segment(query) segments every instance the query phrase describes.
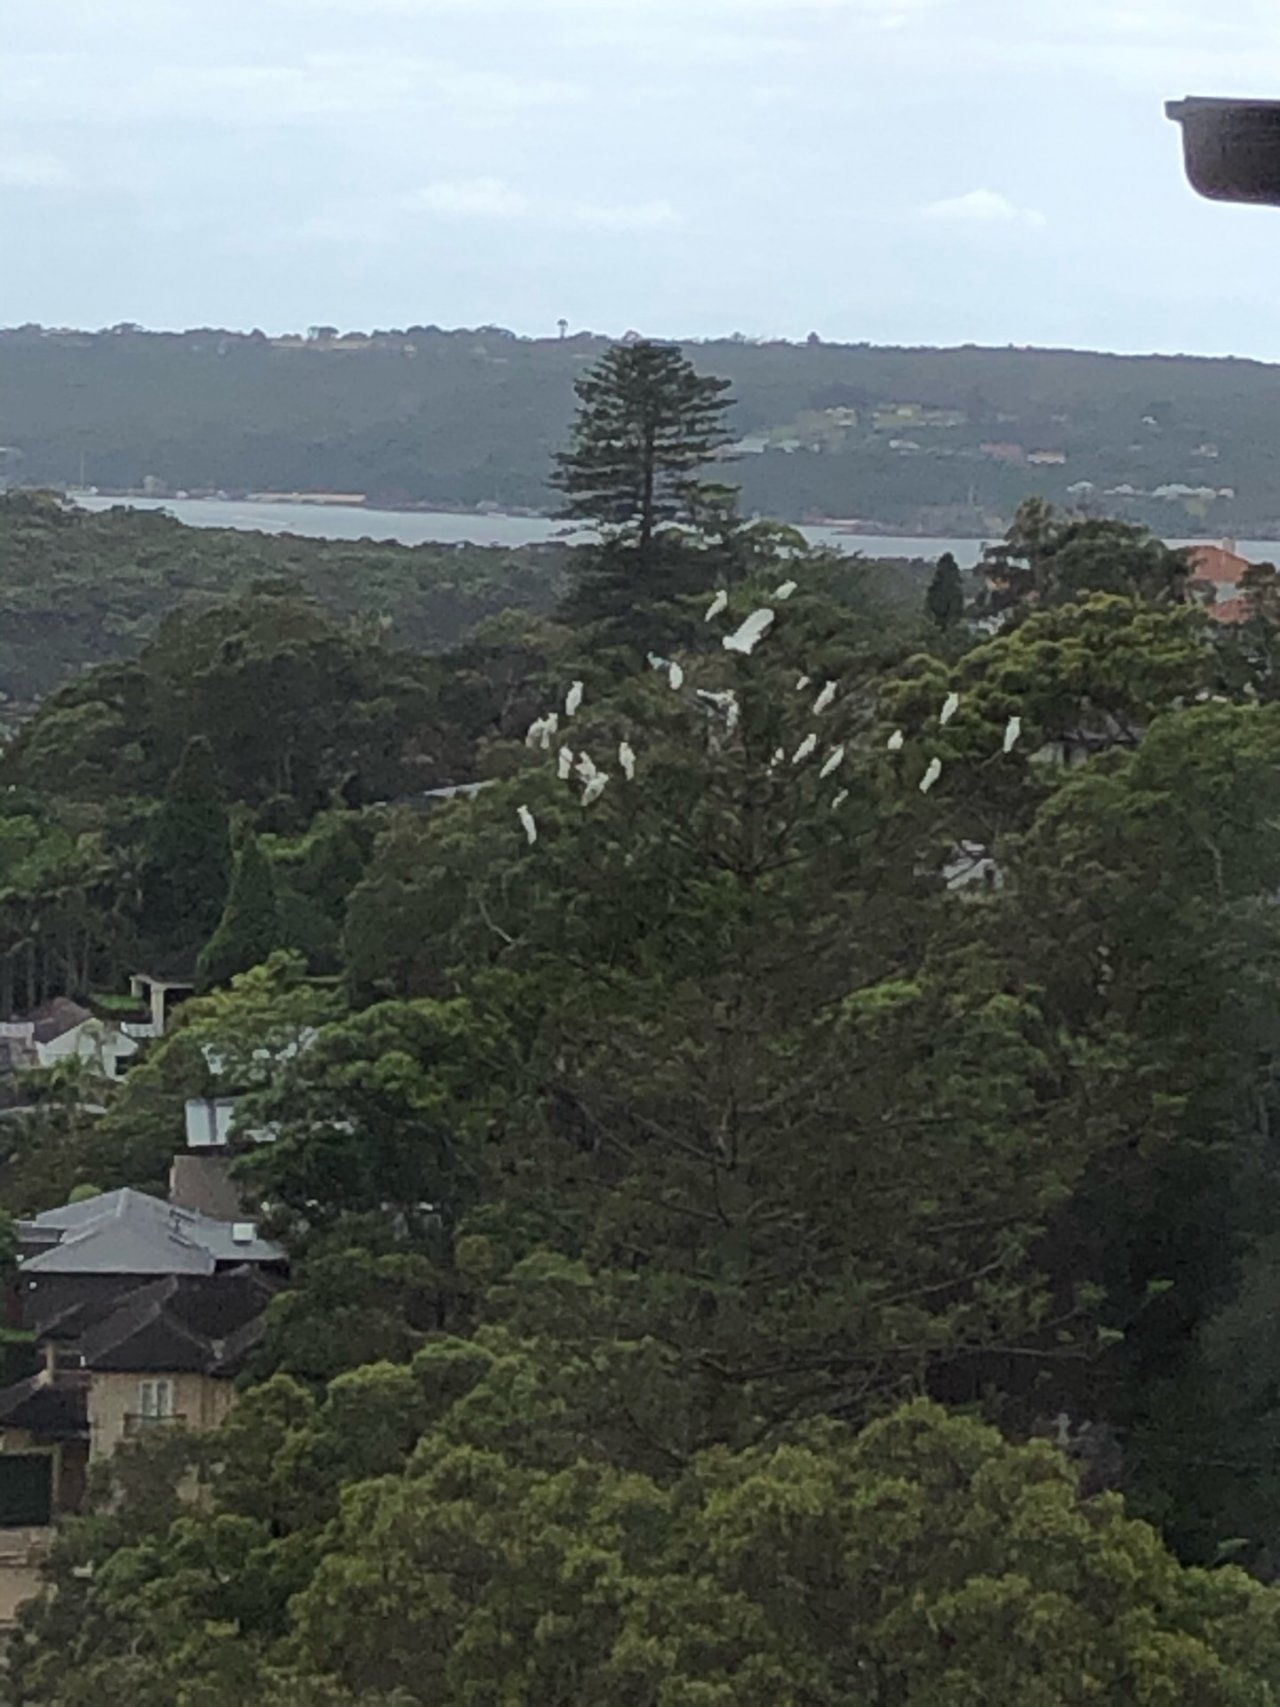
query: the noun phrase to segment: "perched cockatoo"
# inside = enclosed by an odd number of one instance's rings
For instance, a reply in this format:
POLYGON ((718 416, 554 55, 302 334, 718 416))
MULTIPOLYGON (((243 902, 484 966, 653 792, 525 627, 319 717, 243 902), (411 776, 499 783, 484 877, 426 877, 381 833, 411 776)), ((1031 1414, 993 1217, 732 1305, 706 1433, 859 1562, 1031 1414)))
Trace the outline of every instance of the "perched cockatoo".
POLYGON ((655 671, 666 670, 670 668, 671 661, 653 652, 647 653, 647 661, 650 667, 655 671))
POLYGON ((1004 733, 1003 752, 1007 755, 1011 753, 1021 736, 1021 718, 1015 715, 1010 717, 1004 733))
POLYGON ((808 675, 802 675, 799 679, 796 686, 796 691, 800 693, 804 692, 811 684, 811 677, 808 675))
POLYGON ((784 748, 778 747, 774 752, 769 763, 768 770, 773 771, 786 760, 786 753, 784 748))
POLYGON ((897 729, 891 735, 887 743, 888 751, 897 752, 902 750, 905 742, 905 738, 902 729, 897 729))
POLYGON ((672 662, 668 669, 668 678, 670 687, 674 691, 678 691, 683 687, 685 676, 682 666, 677 662, 672 662))
POLYGON ((798 584, 793 580, 785 580, 774 592, 773 597, 781 602, 787 600, 796 592, 798 584))
POLYGON ((835 772, 843 762, 846 749, 842 743, 834 749, 824 763, 820 771, 820 779, 824 780, 835 772))
POLYGON ((831 805, 831 810, 838 810, 849 797, 849 791, 846 789, 841 789, 833 798, 831 805))
POLYGON ((584 685, 580 680, 576 680, 571 685, 566 697, 565 706, 565 715, 571 718, 576 715, 582 704, 584 695, 584 685))
POLYGON ((733 690, 715 691, 697 689, 697 696, 722 713, 725 717, 727 730, 731 733, 739 722, 741 713, 736 694, 733 690))
POLYGON ((538 833, 536 821, 528 805, 521 804, 517 810, 517 816, 526 834, 529 845, 534 845, 538 837, 538 833))
POLYGON ((559 715, 553 712, 536 720, 531 724, 526 737, 526 745, 531 748, 539 747, 544 751, 549 751, 552 739, 559 727, 559 715))
POLYGON ((636 773, 636 756, 629 743, 624 740, 620 743, 618 751, 619 762, 624 775, 628 781, 633 781, 636 773))
POLYGON ((570 778, 574 763, 574 753, 567 747, 560 747, 558 755, 558 774, 560 780, 565 781, 570 778))
POLYGON ((575 768, 576 773, 583 782, 589 782, 598 774, 597 767, 586 752, 579 755, 575 768))
POLYGON ((733 634, 725 637, 722 643, 725 649, 745 655, 750 655, 756 646, 773 625, 776 612, 766 607, 755 610, 733 634))
POLYGON ((922 793, 927 794, 934 786, 940 778, 942 773, 942 761, 934 756, 925 772, 919 786, 922 793))
POLYGON ((590 806, 599 798, 607 784, 608 778, 604 772, 596 772, 587 783, 582 794, 582 806, 590 806))
POLYGON ((940 714, 939 721, 941 727, 946 727, 957 713, 960 703, 959 695, 953 691, 947 696, 940 714))
POLYGON ((811 732, 802 741, 793 755, 791 761, 793 765, 798 764, 808 759, 816 749, 818 742, 817 734, 811 732))
POLYGON ((830 708, 835 699, 838 689, 838 684, 833 681, 827 683, 821 691, 814 705, 814 713, 820 715, 830 708))
POLYGON ((723 613, 727 608, 729 600, 727 591, 720 589, 715 595, 705 614, 704 621, 710 622, 723 613))

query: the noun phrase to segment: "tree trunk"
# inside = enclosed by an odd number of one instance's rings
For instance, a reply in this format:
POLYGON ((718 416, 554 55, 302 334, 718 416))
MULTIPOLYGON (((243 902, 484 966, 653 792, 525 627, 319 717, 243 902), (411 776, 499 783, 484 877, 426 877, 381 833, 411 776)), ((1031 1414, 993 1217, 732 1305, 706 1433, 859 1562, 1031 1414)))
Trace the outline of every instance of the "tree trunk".
POLYGON ((650 424, 645 428, 640 544, 640 553, 643 568, 647 570, 650 566, 653 540, 656 529, 655 504, 656 480, 656 427, 650 424))

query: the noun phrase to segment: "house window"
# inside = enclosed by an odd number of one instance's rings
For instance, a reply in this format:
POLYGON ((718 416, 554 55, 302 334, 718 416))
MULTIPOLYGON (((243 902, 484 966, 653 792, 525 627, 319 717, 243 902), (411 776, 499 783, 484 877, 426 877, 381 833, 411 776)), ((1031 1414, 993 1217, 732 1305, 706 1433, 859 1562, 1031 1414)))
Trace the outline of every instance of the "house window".
POLYGON ((174 1399, 173 1382, 163 1379, 143 1380, 139 1386, 138 1416, 144 1422, 171 1419, 174 1415, 174 1399))

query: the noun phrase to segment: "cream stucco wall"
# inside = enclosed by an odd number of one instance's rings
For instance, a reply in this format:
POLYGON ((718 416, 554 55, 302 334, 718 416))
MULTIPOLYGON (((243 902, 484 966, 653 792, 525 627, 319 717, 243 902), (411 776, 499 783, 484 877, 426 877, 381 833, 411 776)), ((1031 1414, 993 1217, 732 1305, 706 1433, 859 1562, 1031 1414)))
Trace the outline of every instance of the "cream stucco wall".
POLYGON ((90 1458, 95 1460, 107 1456, 126 1438, 131 1438, 128 1420, 137 1416, 142 1409, 140 1388, 144 1381, 168 1380, 174 1389, 174 1417, 192 1429, 204 1431, 218 1427, 234 1404, 235 1392, 233 1383, 196 1374, 158 1371, 142 1374, 94 1371, 89 1389, 88 1410, 90 1433, 90 1458))

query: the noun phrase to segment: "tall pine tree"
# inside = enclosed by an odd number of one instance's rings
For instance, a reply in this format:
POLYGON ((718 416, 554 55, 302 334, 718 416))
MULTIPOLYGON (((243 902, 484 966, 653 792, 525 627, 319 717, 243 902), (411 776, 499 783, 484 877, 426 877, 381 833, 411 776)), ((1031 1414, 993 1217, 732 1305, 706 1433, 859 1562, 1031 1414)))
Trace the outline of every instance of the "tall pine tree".
POLYGON ((576 384, 579 408, 568 448, 557 455, 553 483, 565 494, 564 517, 592 521, 612 539, 633 542, 647 567, 659 532, 665 524, 690 520, 702 488, 695 477, 730 439, 724 423, 730 381, 699 374, 676 346, 642 341, 614 345, 576 384))
POLYGON ((235 975, 265 962, 274 950, 282 946, 284 935, 272 868, 255 835, 247 832, 238 851, 230 891, 220 922, 198 959, 198 986, 204 991, 228 983, 235 975))

